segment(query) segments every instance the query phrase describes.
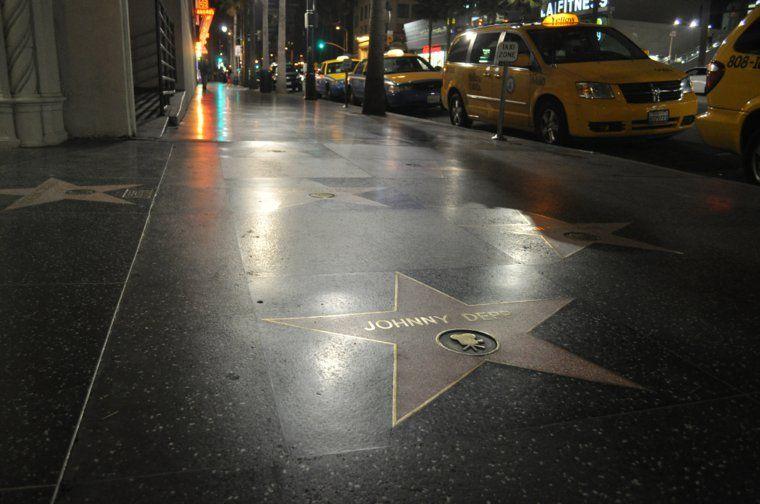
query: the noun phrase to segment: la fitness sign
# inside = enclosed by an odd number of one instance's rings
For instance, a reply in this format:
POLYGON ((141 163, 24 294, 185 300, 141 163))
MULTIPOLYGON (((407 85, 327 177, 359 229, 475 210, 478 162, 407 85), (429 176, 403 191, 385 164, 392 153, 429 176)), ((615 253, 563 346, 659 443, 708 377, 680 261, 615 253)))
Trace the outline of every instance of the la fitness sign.
POLYGON ((541 16, 542 18, 559 13, 574 13, 579 14, 592 11, 597 3, 600 12, 607 10, 610 0, 551 0, 547 2, 545 7, 541 9, 541 16))

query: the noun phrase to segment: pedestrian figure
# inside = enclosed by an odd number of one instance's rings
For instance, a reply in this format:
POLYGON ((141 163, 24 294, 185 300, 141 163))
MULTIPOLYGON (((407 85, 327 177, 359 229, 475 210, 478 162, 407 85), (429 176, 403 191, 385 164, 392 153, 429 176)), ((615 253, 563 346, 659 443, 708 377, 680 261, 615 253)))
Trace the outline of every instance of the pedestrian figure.
POLYGON ((211 69, 207 59, 202 59, 199 64, 199 69, 202 85, 202 90, 204 94, 207 90, 207 86, 211 73, 211 69))

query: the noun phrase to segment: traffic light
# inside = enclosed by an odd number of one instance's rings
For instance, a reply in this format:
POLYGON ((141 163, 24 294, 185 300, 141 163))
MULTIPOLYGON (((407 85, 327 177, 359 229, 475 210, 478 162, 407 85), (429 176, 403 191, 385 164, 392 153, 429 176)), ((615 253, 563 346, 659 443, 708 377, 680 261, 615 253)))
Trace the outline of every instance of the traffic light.
POLYGON ((318 40, 317 45, 318 50, 322 51, 323 50, 326 48, 326 44, 324 40, 318 40))

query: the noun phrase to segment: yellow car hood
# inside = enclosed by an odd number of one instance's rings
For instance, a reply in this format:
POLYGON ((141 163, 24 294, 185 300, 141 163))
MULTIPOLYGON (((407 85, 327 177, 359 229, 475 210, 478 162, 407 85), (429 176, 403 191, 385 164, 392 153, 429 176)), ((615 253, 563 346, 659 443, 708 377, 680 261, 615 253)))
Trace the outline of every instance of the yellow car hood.
POLYGON ((418 81, 435 80, 442 80, 442 72, 412 72, 410 73, 386 74, 384 78, 398 84, 400 84, 418 81))
POLYGON ((615 84, 622 83, 635 83, 680 80, 686 77, 686 73, 674 69, 650 59, 643 60, 609 61, 600 61, 581 63, 571 63, 558 65, 557 68, 574 76, 577 81, 598 82, 615 84))

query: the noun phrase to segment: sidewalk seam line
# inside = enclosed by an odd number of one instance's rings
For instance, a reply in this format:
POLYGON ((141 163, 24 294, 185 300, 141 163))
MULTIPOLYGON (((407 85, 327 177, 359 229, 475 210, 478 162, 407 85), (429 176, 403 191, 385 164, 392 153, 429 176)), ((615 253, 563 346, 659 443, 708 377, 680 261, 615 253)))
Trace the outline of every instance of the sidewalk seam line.
POLYGON ((92 393, 113 328, 121 307, 128 283, 141 248, 151 218, 151 214, 172 157, 174 146, 171 144, 161 176, 156 187, 136 249, 128 270, 107 331, 86 392, 79 416, 76 423, 51 497, 50 504, 54 504, 57 499, 67 466, 72 452, 92 393))

